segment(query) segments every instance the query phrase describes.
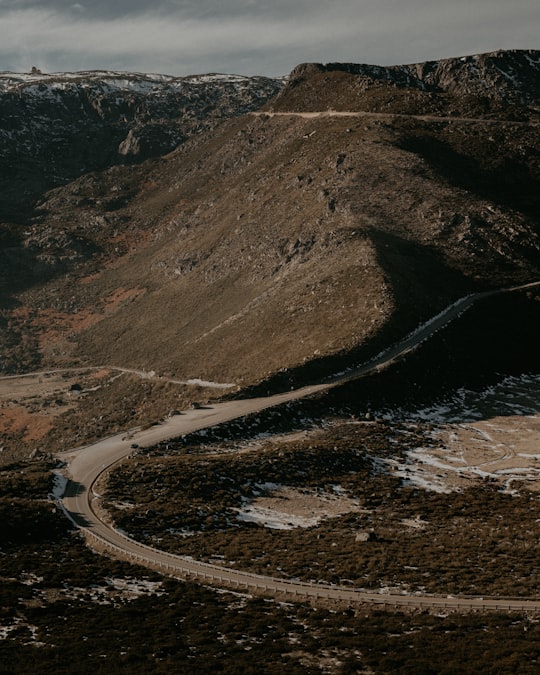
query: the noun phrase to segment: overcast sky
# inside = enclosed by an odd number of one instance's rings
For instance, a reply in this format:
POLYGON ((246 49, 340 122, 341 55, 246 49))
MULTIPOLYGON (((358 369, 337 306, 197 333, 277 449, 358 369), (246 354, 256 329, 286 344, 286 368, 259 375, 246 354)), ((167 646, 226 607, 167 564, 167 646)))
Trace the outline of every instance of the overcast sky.
POLYGON ((26 73, 34 65, 46 72, 109 69, 182 75, 211 72, 272 75, 286 75, 297 63, 340 61, 386 65, 421 61, 505 49, 540 49, 540 0, 78 0, 0 0, 0 69, 26 73))

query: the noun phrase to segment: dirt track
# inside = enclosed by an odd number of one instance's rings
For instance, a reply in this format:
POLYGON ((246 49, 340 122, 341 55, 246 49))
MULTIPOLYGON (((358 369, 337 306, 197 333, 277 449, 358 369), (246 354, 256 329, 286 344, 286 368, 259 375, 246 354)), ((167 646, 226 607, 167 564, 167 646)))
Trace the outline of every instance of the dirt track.
POLYGON ((520 126, 538 126, 534 122, 480 118, 474 118, 453 116, 420 115, 400 113, 384 113, 361 111, 343 111, 325 110, 327 111, 303 112, 285 112, 259 111, 250 113, 251 115, 262 117, 288 116, 299 117, 305 119, 316 119, 332 117, 373 118, 379 119, 392 120, 401 118, 405 119, 410 118, 428 122, 450 122, 471 123, 498 124, 502 123, 520 126))

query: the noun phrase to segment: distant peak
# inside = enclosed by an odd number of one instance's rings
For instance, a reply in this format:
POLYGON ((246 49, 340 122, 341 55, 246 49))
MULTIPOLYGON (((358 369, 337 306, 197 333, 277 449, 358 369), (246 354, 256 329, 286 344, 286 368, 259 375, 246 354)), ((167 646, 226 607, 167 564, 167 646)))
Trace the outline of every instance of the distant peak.
MULTIPOLYGON (((389 66, 355 63, 303 63, 294 68, 289 79, 289 88, 295 88, 303 81, 314 78, 323 73, 345 73, 376 83, 402 88, 417 89, 427 91, 478 96, 506 100, 528 104, 540 102, 540 50, 498 50, 490 53, 476 54, 410 64, 389 66)), ((287 95, 286 89, 282 96, 287 95)))

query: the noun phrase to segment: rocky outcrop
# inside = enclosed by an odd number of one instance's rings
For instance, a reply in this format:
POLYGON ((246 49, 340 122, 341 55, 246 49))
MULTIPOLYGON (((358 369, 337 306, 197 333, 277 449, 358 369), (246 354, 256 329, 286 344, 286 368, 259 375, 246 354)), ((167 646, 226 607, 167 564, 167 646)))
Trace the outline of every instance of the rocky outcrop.
POLYGON ((540 103, 540 50, 512 50, 430 62, 404 67, 413 74, 426 86, 441 92, 446 92, 459 96, 469 95, 482 96, 495 100, 501 100, 524 105, 536 105, 540 103))
POLYGON ((3 188, 0 197, 0 220, 23 221, 32 208, 35 198, 45 190, 68 181, 84 173, 103 169, 115 164, 140 161, 169 152, 193 134, 214 126, 222 119, 245 113, 258 108, 279 91, 283 81, 269 78, 216 75, 177 77, 108 72, 87 72, 46 75, 36 71, 30 74, 0 73, 0 164, 3 176, 3 188))
POLYGON ((332 78, 349 77, 349 89, 347 97, 340 91, 340 98, 335 101, 336 109, 349 105, 351 110, 359 109, 374 110, 388 103, 387 99, 381 104, 381 90, 390 90, 393 96, 401 94, 399 104, 403 107, 403 92, 408 91, 412 95, 418 112, 441 112, 441 101, 433 99, 443 96, 455 114, 459 114, 471 98, 481 99, 484 103, 483 109, 476 109, 475 114, 488 113, 495 108, 499 113, 501 105, 517 106, 521 109, 538 106, 540 102, 540 50, 511 50, 414 64, 385 67, 367 64, 341 63, 313 63, 301 64, 292 71, 288 84, 275 101, 276 110, 291 104, 298 108, 309 103, 313 90, 318 90, 319 105, 331 106, 332 101, 321 99, 320 81, 326 77, 326 91, 332 92, 332 78), (303 90, 308 94, 303 97, 298 93, 303 90))

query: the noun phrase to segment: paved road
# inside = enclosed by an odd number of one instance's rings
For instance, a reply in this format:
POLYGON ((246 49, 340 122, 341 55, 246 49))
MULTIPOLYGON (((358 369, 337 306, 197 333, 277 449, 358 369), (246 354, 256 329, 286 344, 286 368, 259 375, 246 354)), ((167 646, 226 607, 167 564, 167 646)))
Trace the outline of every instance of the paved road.
POLYGON ((540 285, 536 283, 523 286, 467 296, 459 300, 401 341, 369 362, 353 370, 337 375, 323 383, 267 397, 224 402, 211 407, 187 411, 181 415, 170 418, 161 424, 144 430, 137 429, 112 436, 90 445, 58 455, 68 463, 68 469, 71 480, 62 505, 68 516, 80 527, 93 547, 163 571, 174 576, 198 578, 218 586, 236 588, 301 599, 325 599, 348 603, 367 603, 390 607, 412 607, 421 609, 503 611, 540 611, 540 599, 519 599, 422 596, 374 593, 360 589, 271 578, 200 562, 148 547, 126 536, 109 525, 102 517, 96 486, 98 478, 114 464, 133 453, 132 443, 146 446, 282 404, 288 401, 300 399, 377 370, 404 356, 479 300, 493 294, 513 291, 540 285))

